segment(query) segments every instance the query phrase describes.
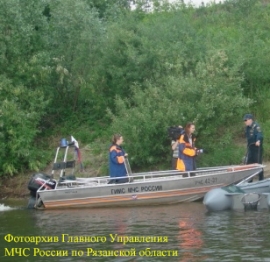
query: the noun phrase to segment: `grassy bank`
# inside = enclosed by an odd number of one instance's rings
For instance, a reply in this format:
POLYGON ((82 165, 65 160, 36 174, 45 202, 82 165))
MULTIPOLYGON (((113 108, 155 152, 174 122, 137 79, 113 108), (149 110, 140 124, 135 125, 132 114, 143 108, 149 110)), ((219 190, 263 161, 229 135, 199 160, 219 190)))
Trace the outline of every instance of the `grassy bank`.
MULTIPOLYGON (((25 198, 29 196, 29 192, 27 188, 30 179, 34 173, 37 173, 37 171, 30 171, 25 173, 16 175, 12 177, 9 176, 0 178, 0 199, 7 198, 25 198)), ((106 165, 107 159, 105 159, 100 155, 93 154, 91 150, 88 146, 81 148, 81 152, 83 163, 83 170, 81 170, 81 167, 78 163, 75 167, 74 173, 78 176, 83 177, 93 177, 102 175, 107 174, 106 165)), ((45 168, 39 172, 50 175, 52 173, 53 161, 45 168)), ((55 171, 53 176, 56 178, 59 176, 59 172, 55 171)), ((72 149, 69 157, 73 157, 73 151, 72 149)), ((58 160, 62 159, 60 153, 58 160)), ((52 159, 54 159, 54 155, 52 159)), ((67 172, 68 175, 68 169, 67 172)))

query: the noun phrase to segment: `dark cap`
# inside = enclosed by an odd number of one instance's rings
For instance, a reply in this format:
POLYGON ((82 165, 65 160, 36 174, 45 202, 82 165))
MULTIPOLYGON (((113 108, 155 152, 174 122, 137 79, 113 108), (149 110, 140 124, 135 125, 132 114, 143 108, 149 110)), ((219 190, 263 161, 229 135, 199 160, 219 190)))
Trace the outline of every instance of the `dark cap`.
POLYGON ((253 115, 251 114, 245 114, 243 119, 244 121, 249 119, 253 119, 253 115))

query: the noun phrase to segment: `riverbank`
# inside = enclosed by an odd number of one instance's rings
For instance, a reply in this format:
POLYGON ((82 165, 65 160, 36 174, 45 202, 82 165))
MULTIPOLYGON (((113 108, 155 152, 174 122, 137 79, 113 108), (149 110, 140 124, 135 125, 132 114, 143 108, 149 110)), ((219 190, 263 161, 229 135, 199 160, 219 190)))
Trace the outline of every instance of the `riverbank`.
MULTIPOLYGON (((5 178, 2 178, 0 181, 1 185, 0 190, 0 199, 15 198, 21 198, 21 199, 30 197, 29 196, 29 192, 27 188, 28 184, 28 183, 34 172, 32 172, 32 173, 5 178)), ((86 170, 79 176, 88 177, 96 176, 96 175, 94 171, 90 169, 86 170)), ((270 162, 265 162, 267 163, 263 163, 266 165, 264 175, 265 173, 265 178, 270 178, 270 162)), ((48 167, 48 169, 44 171, 44 173, 49 174, 51 173, 47 171, 51 170, 48 167)), ((255 177, 254 181, 257 179, 255 177)))
MULTIPOLYGON (((29 196, 28 184, 33 174, 38 173, 35 171, 30 171, 23 174, 19 174, 12 177, 0 177, 0 199, 4 199, 11 198, 15 199, 19 198, 23 199, 24 198, 28 198, 29 196)), ((93 177, 100 176, 106 173, 105 171, 101 170, 100 166, 103 166, 105 161, 101 156, 93 154, 92 153, 88 146, 80 147, 81 156, 83 160, 83 171, 80 165, 76 165, 74 173, 81 177, 93 177)), ((39 172, 50 175, 52 172, 53 161, 43 170, 39 172)), ((58 171, 54 171, 55 177, 58 177, 59 173, 58 171)), ((73 159, 74 155, 73 150, 70 153, 73 159)))

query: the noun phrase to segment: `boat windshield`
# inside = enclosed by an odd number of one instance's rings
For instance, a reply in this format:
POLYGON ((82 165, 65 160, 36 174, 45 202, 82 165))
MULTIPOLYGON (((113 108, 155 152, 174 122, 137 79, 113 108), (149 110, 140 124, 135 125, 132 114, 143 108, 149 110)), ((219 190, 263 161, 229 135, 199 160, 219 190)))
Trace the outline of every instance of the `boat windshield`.
POLYGON ((222 187, 222 189, 229 193, 245 193, 245 191, 244 191, 240 188, 234 185, 232 185, 230 186, 222 187))

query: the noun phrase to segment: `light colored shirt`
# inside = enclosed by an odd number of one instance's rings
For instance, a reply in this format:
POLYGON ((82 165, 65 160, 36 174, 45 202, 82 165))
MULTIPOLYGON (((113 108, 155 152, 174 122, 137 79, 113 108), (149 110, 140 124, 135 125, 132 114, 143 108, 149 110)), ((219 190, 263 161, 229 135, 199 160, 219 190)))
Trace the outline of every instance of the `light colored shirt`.
MULTIPOLYGON (((175 149, 174 151, 173 149, 173 158, 178 158, 178 144, 175 149)), ((173 140, 172 139, 171 145, 175 144, 177 142, 173 140)))

